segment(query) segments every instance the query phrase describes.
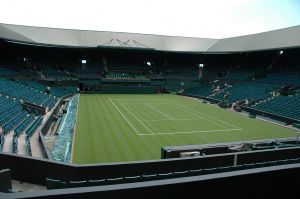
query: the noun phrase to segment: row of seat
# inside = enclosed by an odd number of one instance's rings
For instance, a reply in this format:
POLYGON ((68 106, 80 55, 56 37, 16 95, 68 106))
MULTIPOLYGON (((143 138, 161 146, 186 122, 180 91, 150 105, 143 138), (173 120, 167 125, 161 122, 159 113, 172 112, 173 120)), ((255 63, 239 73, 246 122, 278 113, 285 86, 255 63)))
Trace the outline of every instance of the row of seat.
POLYGON ((294 96, 278 96, 272 99, 261 103, 254 106, 254 108, 260 110, 273 113, 279 115, 300 120, 300 94, 298 94, 294 96))
POLYGON ((142 80, 146 80, 148 79, 145 75, 141 74, 130 74, 123 72, 124 73, 114 72, 110 72, 104 76, 106 77, 104 78, 111 79, 131 79, 142 80))
POLYGON ((10 69, 11 68, 5 68, 7 67, 3 68, 5 67, 0 67, 0 75, 3 76, 14 76, 18 75, 18 72, 10 69))
POLYGON ((219 100, 223 100, 224 93, 229 93, 229 101, 231 102, 243 100, 249 98, 257 100, 265 99, 271 96, 270 92, 274 90, 277 87, 273 85, 255 84, 257 83, 245 82, 241 82, 236 84, 235 83, 232 87, 228 87, 224 92, 212 96, 212 98, 219 100))
MULTIPOLYGON (((16 106, 12 108, 8 111, 4 113, 0 114, 0 125, 3 126, 13 118, 17 115, 23 111, 21 106, 20 105, 16 105, 16 106)), ((7 133, 6 131, 5 133, 7 133)))
POLYGON ((157 180, 169 179, 174 178, 195 176, 211 174, 226 172, 242 170, 249 169, 287 164, 300 163, 300 158, 294 158, 288 159, 273 161, 269 161, 256 163, 248 163, 240 165, 233 166, 229 166, 210 168, 204 168, 185 170, 165 173, 145 174, 133 176, 129 176, 110 178, 97 179, 93 179, 78 181, 68 181, 46 178, 46 183, 47 189, 73 188, 76 187, 99 186, 128 183, 143 182, 157 180))
POLYGON ((18 125, 22 120, 24 120, 25 117, 26 119, 27 113, 26 111, 22 111, 20 114, 16 115, 13 119, 9 121, 5 124, 2 127, 5 133, 7 133, 15 128, 17 124, 18 125))
POLYGON ((28 115, 14 130, 14 134, 17 136, 19 136, 28 126, 28 125, 34 121, 34 115, 32 114, 28 115))
POLYGON ((16 98, 18 100, 28 101, 29 102, 38 105, 42 105, 44 101, 46 101, 49 97, 47 94, 40 90, 21 84, 20 83, 4 79, 0 79, 0 93, 16 98))
POLYGON ((300 72, 298 71, 279 71, 281 72, 277 72, 269 74, 265 77, 256 81, 256 82, 261 83, 267 84, 280 85, 280 86, 285 85, 300 85, 300 72))
POLYGON ((41 123, 43 119, 43 117, 41 116, 37 116, 37 117, 33 123, 31 125, 26 131, 26 134, 27 138, 30 138, 39 126, 41 123))

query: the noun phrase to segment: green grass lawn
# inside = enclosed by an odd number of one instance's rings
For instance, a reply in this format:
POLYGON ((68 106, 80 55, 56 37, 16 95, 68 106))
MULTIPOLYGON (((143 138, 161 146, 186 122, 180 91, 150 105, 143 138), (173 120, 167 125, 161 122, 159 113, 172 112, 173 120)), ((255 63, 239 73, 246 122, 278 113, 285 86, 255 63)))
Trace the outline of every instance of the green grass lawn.
POLYGON ((214 106, 202 103, 200 101, 180 96, 170 95, 120 95, 116 94, 110 95, 99 94, 91 95, 85 95, 81 94, 77 118, 73 156, 73 163, 95 163, 116 162, 140 160, 160 159, 160 147, 165 146, 226 142, 275 138, 292 137, 296 136, 296 131, 285 128, 266 122, 257 119, 253 119, 238 113, 227 111, 214 106))

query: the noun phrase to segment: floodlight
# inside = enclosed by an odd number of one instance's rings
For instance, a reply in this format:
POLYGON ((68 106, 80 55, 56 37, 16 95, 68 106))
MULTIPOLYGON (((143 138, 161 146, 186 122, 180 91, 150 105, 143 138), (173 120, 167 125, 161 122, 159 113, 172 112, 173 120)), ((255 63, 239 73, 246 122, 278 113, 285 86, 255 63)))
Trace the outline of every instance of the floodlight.
POLYGON ((283 50, 281 50, 280 52, 279 50, 279 55, 282 55, 283 54, 283 50))
POLYGON ((81 62, 82 64, 86 64, 87 61, 84 59, 82 59, 81 62))

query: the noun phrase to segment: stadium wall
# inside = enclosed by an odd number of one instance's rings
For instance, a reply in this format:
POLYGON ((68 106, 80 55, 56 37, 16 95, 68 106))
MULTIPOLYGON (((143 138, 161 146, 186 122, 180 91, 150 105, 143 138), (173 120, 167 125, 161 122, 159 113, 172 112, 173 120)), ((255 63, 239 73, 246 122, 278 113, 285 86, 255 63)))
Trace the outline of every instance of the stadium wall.
POLYGON ((151 174, 166 173, 194 169, 213 168, 230 166, 234 165, 235 160, 239 163, 244 163, 248 162, 257 163, 268 161, 283 159, 290 159, 299 157, 300 153, 300 147, 293 147, 289 148, 282 148, 270 150, 263 150, 252 152, 246 152, 230 153, 218 155, 203 156, 191 158, 180 158, 159 160, 143 161, 118 163, 81 165, 75 164, 70 164, 49 160, 23 156, 15 154, 0 153, 1 167, 6 168, 10 168, 12 173, 12 178, 17 180, 24 181, 36 184, 45 184, 45 179, 47 178, 65 180, 63 181, 97 179, 110 178, 114 178, 128 176, 134 176, 146 174, 151 174))
POLYGON ((126 198, 139 197, 144 198, 145 196, 150 197, 168 198, 173 197, 175 193, 177 197, 198 196, 202 196, 214 198, 220 197, 223 198, 239 198, 243 197, 252 198, 264 197, 268 198, 276 196, 285 198, 290 195, 297 196, 296 190, 298 190, 298 184, 294 183, 300 178, 300 168, 298 163, 293 165, 279 166, 275 166, 267 170, 263 168, 231 172, 220 174, 212 174, 204 176, 199 176, 166 180, 125 184, 94 187, 85 187, 73 189, 65 189, 17 193, 3 194, 0 193, 0 198, 13 198, 17 199, 26 198, 45 198, 49 199, 53 198, 57 199, 62 198, 66 199, 97 198, 103 197, 107 198, 122 197, 126 198))

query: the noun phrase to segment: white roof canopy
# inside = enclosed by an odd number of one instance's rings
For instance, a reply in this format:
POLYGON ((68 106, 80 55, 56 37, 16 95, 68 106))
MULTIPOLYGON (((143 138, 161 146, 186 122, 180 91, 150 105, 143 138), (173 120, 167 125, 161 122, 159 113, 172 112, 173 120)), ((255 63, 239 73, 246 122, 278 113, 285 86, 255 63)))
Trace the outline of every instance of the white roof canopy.
POLYGON ((188 37, 168 36, 144 34, 96 31, 61 29, 15 25, 5 24, 0 24, 0 38, 21 42, 40 44, 79 47, 116 46, 142 48, 149 48, 157 50, 170 51, 203 52, 223 52, 246 51, 292 47, 300 46, 300 26, 296 26, 278 30, 255 34, 243 36, 221 39, 196 38, 188 37))

